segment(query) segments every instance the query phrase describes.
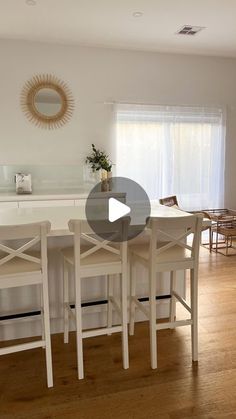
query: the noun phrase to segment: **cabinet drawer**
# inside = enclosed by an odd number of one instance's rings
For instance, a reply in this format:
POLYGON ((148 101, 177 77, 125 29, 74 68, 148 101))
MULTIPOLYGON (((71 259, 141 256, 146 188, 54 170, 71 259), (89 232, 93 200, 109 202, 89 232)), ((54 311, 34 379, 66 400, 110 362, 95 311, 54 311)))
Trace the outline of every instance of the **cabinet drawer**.
POLYGON ((86 204, 86 199, 79 199, 75 200, 75 206, 85 206, 86 204))
POLYGON ((47 207, 59 207, 70 206, 74 206, 74 200, 43 200, 41 201, 23 201, 19 202, 19 207, 22 208, 28 208, 47 207))
POLYGON ((18 202, 0 202, 0 209, 13 208, 18 208, 18 202))

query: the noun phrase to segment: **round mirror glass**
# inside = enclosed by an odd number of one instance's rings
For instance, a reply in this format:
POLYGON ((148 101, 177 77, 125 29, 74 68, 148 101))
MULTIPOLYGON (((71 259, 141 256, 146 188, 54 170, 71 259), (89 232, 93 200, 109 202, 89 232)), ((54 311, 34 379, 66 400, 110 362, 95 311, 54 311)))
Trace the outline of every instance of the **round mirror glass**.
POLYGON ((39 113, 43 115, 48 117, 52 117, 58 114, 59 113, 62 107, 62 100, 60 94, 55 90, 51 88, 42 88, 36 93, 34 103, 35 107, 39 113))

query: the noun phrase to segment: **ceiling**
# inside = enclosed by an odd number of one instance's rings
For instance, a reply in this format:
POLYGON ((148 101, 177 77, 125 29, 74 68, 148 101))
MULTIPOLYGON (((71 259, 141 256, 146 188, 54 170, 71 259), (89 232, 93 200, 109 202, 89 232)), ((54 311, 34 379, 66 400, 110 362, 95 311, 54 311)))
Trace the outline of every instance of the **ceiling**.
POLYGON ((36 6, 28 6, 25 0, 0 0, 0 38, 20 39, 58 43, 75 44, 130 49, 191 54, 197 54, 232 57, 236 57, 236 0, 28 0, 36 2, 36 6), (193 25, 207 27, 203 31, 194 36, 177 35, 176 32, 184 25, 193 25), (142 17, 134 17, 133 12, 143 12, 142 17))

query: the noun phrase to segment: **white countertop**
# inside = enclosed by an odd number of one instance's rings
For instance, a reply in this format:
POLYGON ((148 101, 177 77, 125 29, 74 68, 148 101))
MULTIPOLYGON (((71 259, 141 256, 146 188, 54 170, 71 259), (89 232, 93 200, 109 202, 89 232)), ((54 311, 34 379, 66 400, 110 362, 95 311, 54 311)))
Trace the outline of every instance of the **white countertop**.
MULTIPOLYGON (((56 236, 63 236, 69 234, 68 227, 68 221, 71 219, 77 219, 86 220, 85 209, 85 205, 82 204, 78 206, 58 207, 36 208, 20 208, 0 209, 0 225, 15 225, 24 224, 48 220, 51 222, 51 235, 56 236)), ((151 202, 151 216, 156 217, 178 217, 189 216, 190 214, 176 208, 160 205, 156 200, 151 202)))

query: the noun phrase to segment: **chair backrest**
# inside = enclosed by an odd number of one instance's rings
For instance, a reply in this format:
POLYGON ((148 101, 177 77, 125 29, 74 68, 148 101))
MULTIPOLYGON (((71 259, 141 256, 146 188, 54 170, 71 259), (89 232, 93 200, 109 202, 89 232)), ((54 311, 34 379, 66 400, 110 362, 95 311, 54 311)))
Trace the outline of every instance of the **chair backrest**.
POLYGON ((159 199, 159 203, 162 205, 168 206, 172 207, 170 206, 178 206, 178 201, 176 196, 170 196, 168 197, 167 197, 159 199))
POLYGON ((198 264, 200 242, 202 222, 203 217, 198 214, 196 215, 189 215, 177 217, 150 217, 148 224, 151 229, 150 252, 150 256, 154 258, 163 253, 174 246, 178 246, 183 249, 190 251, 191 259, 195 260, 198 264), (191 241, 186 240, 192 234, 191 241))
POLYGON ((124 217, 123 219, 113 223, 109 223, 102 221, 98 221, 96 225, 96 234, 91 228, 86 221, 78 220, 70 220, 68 224, 69 226, 69 230, 74 233, 74 245, 75 265, 79 266, 82 259, 86 260, 87 256, 93 255, 102 249, 107 251, 109 253, 118 255, 122 264, 127 264, 127 246, 128 228, 130 221, 130 217, 124 217), (81 244, 87 247, 83 252, 81 248, 81 244))
POLYGON ((0 226, 0 250, 1 254, 0 259, 0 267, 7 263, 15 258, 23 259, 29 262, 33 262, 39 264, 39 266, 44 272, 47 267, 47 235, 50 231, 51 225, 49 221, 42 221, 42 222, 18 225, 0 226), (33 247, 40 243, 40 258, 31 255, 26 253, 27 251, 32 250, 33 247), (23 238, 24 242, 22 245, 22 243, 17 247, 16 241, 20 240, 20 242, 23 238), (7 240, 7 244, 2 242, 7 240))

